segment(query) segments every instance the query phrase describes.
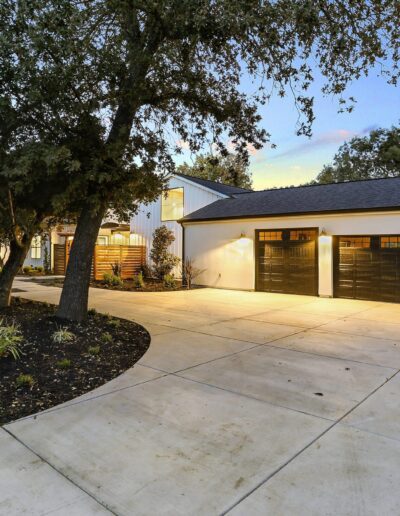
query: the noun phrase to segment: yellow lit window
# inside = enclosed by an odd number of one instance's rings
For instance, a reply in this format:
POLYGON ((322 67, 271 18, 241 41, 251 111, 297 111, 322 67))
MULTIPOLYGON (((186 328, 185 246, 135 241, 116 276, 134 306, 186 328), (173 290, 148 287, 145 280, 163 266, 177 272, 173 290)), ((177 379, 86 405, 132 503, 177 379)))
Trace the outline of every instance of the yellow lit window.
POLYGON ((339 246, 342 247, 363 248, 370 248, 371 244, 371 241, 370 237, 341 237, 340 239, 339 246))
POLYGON ((162 194, 161 203, 161 221, 169 221, 178 220, 183 217, 184 213, 184 193, 183 188, 175 188, 169 190, 162 194))
POLYGON ((32 239, 31 248, 31 258, 34 259, 40 259, 41 257, 41 236, 36 236, 32 239))
POLYGON ((384 236, 386 237, 381 237, 381 247, 384 248, 400 248, 400 236, 384 236))
POLYGON ((301 241, 305 241, 314 240, 316 236, 316 232, 313 230, 293 230, 291 231, 290 232, 290 240, 301 241))
POLYGON ((282 240, 282 231, 261 231, 259 234, 259 240, 262 241, 273 241, 282 240))

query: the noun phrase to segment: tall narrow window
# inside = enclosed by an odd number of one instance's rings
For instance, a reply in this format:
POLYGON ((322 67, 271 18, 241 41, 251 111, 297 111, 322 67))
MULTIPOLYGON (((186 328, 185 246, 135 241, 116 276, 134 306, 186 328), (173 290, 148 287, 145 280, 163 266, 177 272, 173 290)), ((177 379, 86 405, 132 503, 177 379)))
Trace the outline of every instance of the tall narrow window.
POLYGON ((168 190, 162 194, 161 201, 161 221, 171 221, 178 220, 183 217, 184 213, 184 188, 174 188, 168 190))
POLYGON ((41 257, 41 236, 36 236, 32 239, 31 248, 31 258, 34 259, 40 259, 41 257))

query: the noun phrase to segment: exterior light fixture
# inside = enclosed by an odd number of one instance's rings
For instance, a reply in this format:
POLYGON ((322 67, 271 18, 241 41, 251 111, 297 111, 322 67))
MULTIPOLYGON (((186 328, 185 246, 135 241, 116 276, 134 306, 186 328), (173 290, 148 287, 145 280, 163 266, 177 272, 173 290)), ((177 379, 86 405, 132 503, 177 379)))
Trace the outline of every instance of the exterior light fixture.
POLYGON ((246 238, 246 233, 242 231, 240 235, 239 239, 246 238))
POLYGON ((327 236, 327 232, 326 232, 325 228, 322 228, 320 232, 320 236, 327 236))

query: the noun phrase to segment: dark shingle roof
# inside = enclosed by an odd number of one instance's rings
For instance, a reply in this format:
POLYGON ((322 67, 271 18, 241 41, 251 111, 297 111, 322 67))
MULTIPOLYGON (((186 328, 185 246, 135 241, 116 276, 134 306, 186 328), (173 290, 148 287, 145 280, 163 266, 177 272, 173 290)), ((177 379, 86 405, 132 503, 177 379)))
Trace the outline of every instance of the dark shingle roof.
POLYGON ((217 192, 228 196, 240 193, 250 192, 253 190, 246 189, 225 184, 188 175, 179 173, 174 173, 175 176, 179 176, 189 180, 204 187, 211 189, 217 192))
POLYGON ((222 199, 206 206, 184 217, 181 221, 192 221, 255 217, 326 212, 355 211, 396 208, 400 208, 400 177, 394 178, 379 179, 319 185, 274 189, 240 194, 228 199, 222 199))

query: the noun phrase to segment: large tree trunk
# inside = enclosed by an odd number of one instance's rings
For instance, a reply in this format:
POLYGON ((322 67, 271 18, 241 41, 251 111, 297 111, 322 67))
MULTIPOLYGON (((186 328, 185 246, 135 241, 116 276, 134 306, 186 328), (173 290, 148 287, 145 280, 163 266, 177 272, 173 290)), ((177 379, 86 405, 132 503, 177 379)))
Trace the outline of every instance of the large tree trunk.
POLYGON ((10 242, 9 251, 9 255, 0 274, 0 307, 2 308, 10 305, 12 284, 16 275, 22 266, 26 257, 28 251, 30 247, 31 239, 28 235, 25 235, 19 245, 15 240, 10 242))
POLYGON ((85 320, 87 316, 88 304, 88 296, 91 270, 94 248, 102 220, 105 214, 105 208, 100 208, 95 214, 89 207, 85 207, 82 211, 79 217, 70 254, 63 288, 57 314, 58 318, 79 322, 85 320))

